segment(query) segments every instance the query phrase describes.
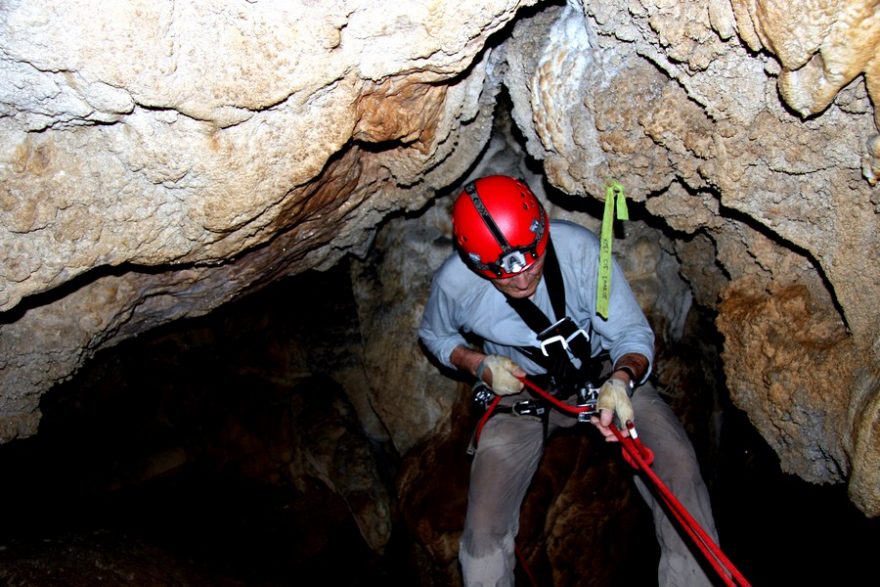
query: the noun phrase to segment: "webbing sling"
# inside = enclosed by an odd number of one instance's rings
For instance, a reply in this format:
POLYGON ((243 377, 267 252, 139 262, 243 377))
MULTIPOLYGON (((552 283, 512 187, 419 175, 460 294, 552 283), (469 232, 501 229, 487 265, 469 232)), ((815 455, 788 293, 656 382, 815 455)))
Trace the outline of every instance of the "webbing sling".
MULTIPOLYGON (((565 305, 565 290, 562 274, 553 244, 551 236, 548 242, 543 273, 555 318, 553 323, 530 299, 507 297, 507 302, 536 335, 545 332, 560 320, 566 316, 565 305)), ((581 361, 582 366, 579 370, 573 364, 562 343, 551 344, 544 347, 547 351, 547 356, 538 347, 517 347, 536 363, 543 367, 557 384, 582 383, 590 376, 591 350, 588 336, 576 336, 567 341, 574 355, 581 361)))

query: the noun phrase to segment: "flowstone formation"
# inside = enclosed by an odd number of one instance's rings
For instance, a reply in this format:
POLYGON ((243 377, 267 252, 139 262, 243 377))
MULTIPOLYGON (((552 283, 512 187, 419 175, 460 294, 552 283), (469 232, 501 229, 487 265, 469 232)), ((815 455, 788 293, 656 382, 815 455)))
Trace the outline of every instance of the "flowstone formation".
POLYGON ((488 139, 494 96, 484 91, 486 41, 530 2, 498 1, 459 6, 455 1, 415 7, 394 2, 217 2, 130 2, 105 6, 90 2, 7 2, 0 9, 0 41, 2 48, 0 242, 0 369, 0 441, 33 434, 39 422, 39 394, 69 375, 98 349, 180 317, 198 315, 284 275, 330 266, 346 253, 365 250, 376 224, 391 211, 417 208, 464 171, 488 139))
POLYGON ((508 44, 506 84, 511 90, 515 117, 532 156, 542 161, 549 180, 568 193, 601 197, 601 188, 611 177, 625 184, 630 195, 682 236, 676 247, 698 303, 719 310, 717 325, 724 335, 725 376, 732 396, 780 456, 783 469, 816 483, 848 481, 852 498, 866 514, 880 514, 880 479, 877 466, 880 439, 876 436, 880 323, 875 300, 878 289, 878 203, 873 146, 877 134, 876 101, 877 8, 868 2, 815 2, 794 13, 777 2, 657 2, 630 2, 623 11, 616 2, 572 2, 516 24, 508 44), (797 66, 825 68, 813 86, 797 66))
MULTIPOLYGON (((505 1, 408 3, 390 2, 114 2, 12 1, 0 6, 0 312, 0 441, 31 435, 38 429, 40 394, 70 375, 98 350, 180 317, 199 315, 285 275, 330 266, 346 253, 365 253, 379 222, 393 212, 419 210, 436 192, 455 188, 488 143, 497 95, 505 89, 529 155, 540 162, 550 184, 573 196, 600 199, 610 178, 624 183, 628 195, 680 237, 674 245, 695 301, 718 312, 729 393, 777 452, 784 469, 813 482, 848 482, 853 501, 868 515, 880 515, 880 404, 880 318, 875 305, 880 283, 878 160, 878 7, 868 0, 809 2, 792 11, 787 2, 748 0, 649 0, 546 3, 505 1)), ((383 355, 370 355, 375 378, 354 405, 375 411, 403 450, 419 441, 392 397, 378 397, 383 355)), ((436 402, 413 416, 426 437, 447 425, 449 400, 436 402)), ((398 321, 415 320, 420 308, 397 309, 398 321)), ((403 360, 388 366, 398 380, 406 371, 403 360)), ((442 374, 433 373, 435 390, 442 389, 442 374)))

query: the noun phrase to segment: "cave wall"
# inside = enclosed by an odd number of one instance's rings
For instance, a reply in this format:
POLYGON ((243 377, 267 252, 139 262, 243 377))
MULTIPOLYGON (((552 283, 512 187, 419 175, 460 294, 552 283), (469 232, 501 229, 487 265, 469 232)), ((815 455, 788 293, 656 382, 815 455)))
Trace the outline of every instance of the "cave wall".
POLYGON ((487 40, 529 2, 484 2, 463 8, 449 2, 413 10, 394 2, 131 2, 110 7, 84 2, 8 2, 0 8, 3 82, 0 167, 2 175, 0 309, 4 317, 0 342, 0 441, 33 434, 39 421, 39 396, 52 384, 68 376, 98 349, 177 318, 198 315, 282 276, 331 265, 346 253, 365 249, 379 220, 391 211, 418 207, 465 170, 489 137, 492 96, 482 92, 486 64, 474 63, 487 40))
POLYGON ((870 101, 876 99, 877 7, 861 2, 822 4, 794 15, 780 3, 631 3, 625 12, 612 2, 570 3, 551 20, 520 20, 511 37, 509 84, 530 155, 543 161, 549 180, 569 193, 591 195, 610 178, 622 179, 632 196, 675 230, 710 238, 715 249, 714 260, 729 281, 718 291, 700 292, 702 269, 692 281, 697 297, 719 312, 718 326, 725 338, 725 372, 733 400, 745 411, 781 457, 784 469, 813 482, 838 482, 849 478, 852 497, 866 511, 876 512, 879 504, 876 452, 878 316, 874 299, 878 289, 876 157, 877 118, 870 101), (790 291, 798 291, 798 303, 791 303, 790 291), (548 39, 538 50, 535 37, 548 39))
MULTIPOLYGON (((607 179, 616 178, 647 211, 683 236, 674 246, 696 302, 718 311, 727 382, 733 398, 778 453, 784 469, 813 482, 848 482, 853 501, 869 515, 880 513, 880 440, 877 436, 880 323, 875 299, 878 288, 878 112, 878 9, 868 0, 818 2, 793 12, 784 1, 735 0, 539 3, 495 0, 408 5, 392 2, 131 2, 113 4, 6 1, 0 9, 0 178, 0 441, 32 435, 38 427, 40 394, 69 375, 98 350, 180 317, 198 315, 286 275, 330 266, 346 253, 364 253, 380 221, 392 212, 420 209, 438 190, 455 188, 487 145, 497 94, 505 87, 529 155, 542 163, 547 180, 566 194, 601 199, 607 179)), ((440 427, 451 400, 443 398, 442 375, 436 372, 430 409, 414 416, 397 410, 390 394, 373 406, 403 449, 419 440, 410 430, 440 427)), ((399 382, 416 356, 383 354, 383 335, 367 333, 375 373, 387 369, 399 382)), ((414 320, 419 307, 391 308, 385 298, 383 319, 414 320)), ((425 287, 421 276, 405 292, 425 287)))

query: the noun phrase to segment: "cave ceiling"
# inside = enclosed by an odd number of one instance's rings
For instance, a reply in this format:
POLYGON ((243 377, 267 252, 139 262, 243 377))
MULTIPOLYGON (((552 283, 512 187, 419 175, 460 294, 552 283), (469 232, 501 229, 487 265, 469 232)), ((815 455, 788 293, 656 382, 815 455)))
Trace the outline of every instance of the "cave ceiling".
POLYGON ((381 221, 393 213, 420 210, 440 191, 453 189, 472 168, 490 140, 499 94, 509 94, 512 118, 529 156, 540 163, 550 185, 575 197, 601 199, 609 178, 623 182, 629 196, 681 238, 676 250, 696 301, 715 312, 724 341, 725 376, 732 397, 780 457, 783 469, 814 482, 847 482, 852 500, 867 514, 880 514, 880 340, 878 226, 880 207, 880 112, 880 7, 868 0, 810 2, 798 11, 782 0, 664 0, 539 2, 506 0, 411 2, 350 0, 164 2, 8 1, 0 5, 0 378, 0 441, 28 437, 39 427, 41 394, 70 376, 97 351, 172 320, 202 314, 282 277, 332 266, 346 254, 364 255, 381 221), (706 278, 707 258, 717 277, 706 278))

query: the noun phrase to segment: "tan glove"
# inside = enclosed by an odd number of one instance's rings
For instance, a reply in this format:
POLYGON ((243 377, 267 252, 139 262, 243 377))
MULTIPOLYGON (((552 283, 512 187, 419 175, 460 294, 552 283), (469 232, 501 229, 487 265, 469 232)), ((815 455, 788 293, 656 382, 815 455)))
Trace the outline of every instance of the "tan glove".
POLYGON ((501 396, 510 395, 518 393, 523 389, 524 385, 517 377, 522 377, 526 375, 525 371, 509 358, 497 355, 488 355, 483 360, 477 370, 478 378, 482 378, 483 371, 487 369, 491 372, 491 388, 496 394, 501 396))
POLYGON ((603 417, 601 410, 607 410, 611 413, 616 415, 618 419, 618 428, 625 433, 626 429, 626 422, 634 419, 634 413, 632 405, 627 392, 627 385, 619 379, 609 378, 601 387, 598 394, 597 405, 603 425, 608 426, 611 421, 611 417, 603 417))

